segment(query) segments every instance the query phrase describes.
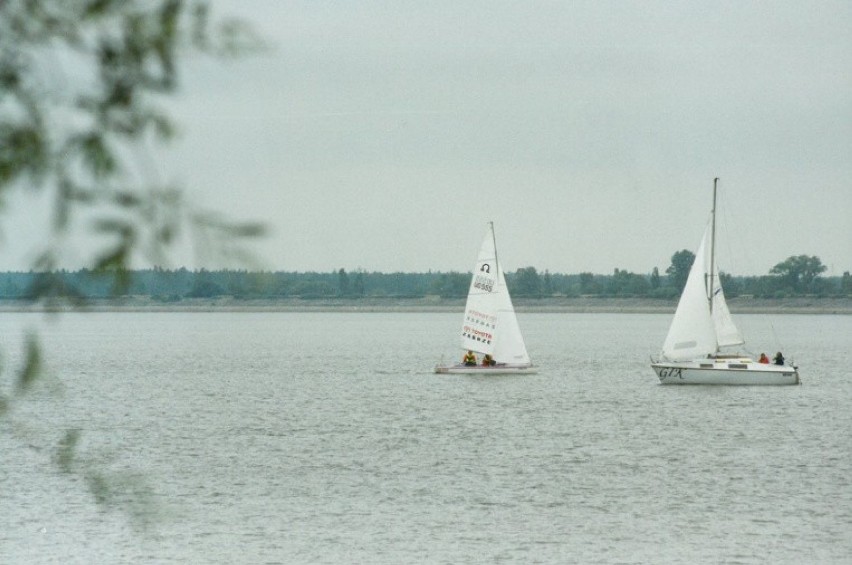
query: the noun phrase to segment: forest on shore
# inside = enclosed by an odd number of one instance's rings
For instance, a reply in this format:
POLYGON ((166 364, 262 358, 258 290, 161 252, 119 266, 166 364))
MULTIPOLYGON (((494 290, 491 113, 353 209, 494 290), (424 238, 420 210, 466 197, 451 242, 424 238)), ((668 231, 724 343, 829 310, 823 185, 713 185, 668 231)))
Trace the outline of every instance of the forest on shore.
MULTIPOLYGON (((125 297, 143 297, 162 302, 178 302, 184 299, 210 298, 259 299, 295 298, 308 299, 349 298, 419 298, 429 296, 460 298, 467 294, 472 274, 468 272, 383 273, 360 270, 349 272, 342 268, 331 272, 310 272, 165 269, 158 267, 144 270, 101 270, 0 272, 0 299, 28 301, 39 298, 94 299, 125 297)), ((662 275, 657 268, 646 274, 617 269, 611 274, 539 272, 535 267, 525 267, 505 274, 512 296, 533 298, 590 296, 658 299, 671 302, 678 297, 684 285, 694 256, 687 250, 676 252, 669 268, 662 275)), ((825 269, 818 257, 792 256, 777 265, 766 275, 752 276, 720 275, 727 296, 731 298, 739 296, 766 299, 782 299, 802 296, 843 298, 852 296, 852 278, 848 270, 841 276, 821 276, 825 269)))

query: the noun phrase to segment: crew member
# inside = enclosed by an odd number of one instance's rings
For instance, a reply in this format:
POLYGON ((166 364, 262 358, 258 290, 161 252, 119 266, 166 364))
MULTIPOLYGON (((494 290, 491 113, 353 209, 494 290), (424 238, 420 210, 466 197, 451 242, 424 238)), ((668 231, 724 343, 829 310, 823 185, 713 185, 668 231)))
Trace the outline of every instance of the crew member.
POLYGON ((477 362, 477 359, 475 355, 472 350, 468 350, 463 359, 463 364, 466 366, 476 366, 477 362))

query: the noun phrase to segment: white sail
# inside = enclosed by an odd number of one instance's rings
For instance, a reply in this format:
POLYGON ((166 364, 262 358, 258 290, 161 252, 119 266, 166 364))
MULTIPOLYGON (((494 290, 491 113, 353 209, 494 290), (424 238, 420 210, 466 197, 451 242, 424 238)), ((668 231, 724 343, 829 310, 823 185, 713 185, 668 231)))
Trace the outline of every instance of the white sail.
POLYGON ((525 346, 502 269, 497 260, 493 227, 490 223, 478 255, 468 295, 462 327, 461 348, 483 354, 491 354, 498 363, 507 363, 530 364, 530 359, 525 346))
POLYGON ((708 225, 697 252, 663 347, 662 353, 665 358, 671 360, 693 359, 715 353, 717 349, 717 344, 715 324, 710 312, 706 284, 706 275, 709 270, 709 240, 711 236, 711 226, 708 225))
POLYGON ((494 357, 496 361, 517 364, 529 364, 531 361, 527 351, 515 313, 502 268, 498 262, 497 323, 497 336, 494 357))
POLYGON ((497 304, 498 274, 493 229, 490 224, 484 238, 477 259, 467 298, 461 334, 461 347, 466 350, 472 350, 481 354, 494 354, 495 346, 494 340, 497 323, 498 302, 497 304))
POLYGON ((714 267, 714 271, 713 282, 714 280, 712 314, 718 347, 732 346, 744 344, 744 340, 741 333, 734 323, 726 302, 724 293, 719 275, 718 269, 714 267))

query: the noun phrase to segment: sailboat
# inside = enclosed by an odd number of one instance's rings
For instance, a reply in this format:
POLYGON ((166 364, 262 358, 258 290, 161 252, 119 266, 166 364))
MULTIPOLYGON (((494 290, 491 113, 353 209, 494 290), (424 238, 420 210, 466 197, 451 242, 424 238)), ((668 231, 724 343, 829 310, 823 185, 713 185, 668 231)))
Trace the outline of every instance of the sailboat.
POLYGON ((726 303, 715 258, 716 204, 717 177, 714 181, 711 216, 697 252, 659 358, 653 359, 651 366, 663 384, 746 385, 792 385, 800 383, 797 367, 785 364, 780 365, 755 362, 748 354, 724 353, 722 348, 734 348, 744 344, 744 339, 735 324, 726 303))
POLYGON ((435 366, 435 373, 470 374, 505 374, 534 373, 538 370, 532 365, 515 313, 502 268, 497 256, 493 222, 489 222, 477 259, 468 294, 461 331, 461 348, 466 352, 473 352, 478 362, 471 367, 463 363, 435 366), (483 362, 486 355, 493 361, 489 364, 483 362))

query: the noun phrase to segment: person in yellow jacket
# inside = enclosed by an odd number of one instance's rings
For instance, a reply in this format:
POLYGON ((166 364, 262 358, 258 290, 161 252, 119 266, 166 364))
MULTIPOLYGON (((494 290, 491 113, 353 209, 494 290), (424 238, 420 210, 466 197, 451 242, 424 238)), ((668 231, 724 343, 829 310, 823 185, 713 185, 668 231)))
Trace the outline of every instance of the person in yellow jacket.
POLYGON ((468 350, 463 359, 463 364, 466 366, 477 366, 477 359, 475 355, 472 350, 468 350))

